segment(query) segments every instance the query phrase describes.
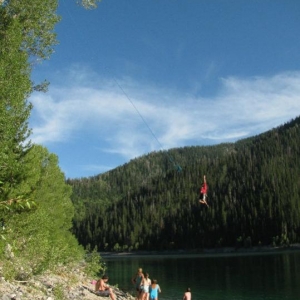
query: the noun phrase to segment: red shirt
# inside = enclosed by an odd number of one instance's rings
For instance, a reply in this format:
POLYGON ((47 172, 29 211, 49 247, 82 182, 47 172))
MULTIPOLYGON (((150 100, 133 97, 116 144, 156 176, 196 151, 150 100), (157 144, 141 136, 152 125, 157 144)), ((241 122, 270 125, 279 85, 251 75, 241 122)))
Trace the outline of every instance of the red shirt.
POLYGON ((207 190, 208 188, 206 183, 203 183, 203 184, 200 191, 201 194, 206 194, 207 192, 207 190))

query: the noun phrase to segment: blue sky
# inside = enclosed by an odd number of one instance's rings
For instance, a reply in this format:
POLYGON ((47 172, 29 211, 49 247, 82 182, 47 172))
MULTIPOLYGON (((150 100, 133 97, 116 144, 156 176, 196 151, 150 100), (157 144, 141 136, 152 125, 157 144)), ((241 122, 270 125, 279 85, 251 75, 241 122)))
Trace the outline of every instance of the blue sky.
POLYGON ((89 177, 105 172, 149 152, 192 145, 210 145, 234 141, 261 133, 285 123, 300 115, 300 0, 251 0, 247 1, 235 0, 127 0, 103 0, 95 10, 85 10, 73 1, 60 1, 58 12, 63 20, 55 27, 59 42, 51 59, 35 66, 33 76, 35 83, 48 79, 51 84, 47 93, 34 93, 29 99, 34 105, 29 124, 33 130, 32 141, 43 145, 58 156, 61 168, 67 178, 89 177))

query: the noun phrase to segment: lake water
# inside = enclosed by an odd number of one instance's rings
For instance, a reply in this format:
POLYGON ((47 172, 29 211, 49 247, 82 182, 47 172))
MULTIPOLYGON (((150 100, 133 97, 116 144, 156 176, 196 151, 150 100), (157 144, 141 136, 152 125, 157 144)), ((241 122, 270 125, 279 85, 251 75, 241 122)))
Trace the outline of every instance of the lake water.
POLYGON ((187 287, 192 288, 192 300, 300 300, 300 251, 291 252, 254 254, 227 255, 213 256, 209 255, 203 256, 198 255, 140 256, 103 257, 107 267, 107 273, 110 278, 109 284, 113 285, 117 284, 120 289, 127 291, 135 295, 134 289, 130 280, 140 266, 144 271, 149 273, 151 279, 157 279, 162 291, 159 295, 159 300, 178 300, 182 299, 183 294, 187 287))

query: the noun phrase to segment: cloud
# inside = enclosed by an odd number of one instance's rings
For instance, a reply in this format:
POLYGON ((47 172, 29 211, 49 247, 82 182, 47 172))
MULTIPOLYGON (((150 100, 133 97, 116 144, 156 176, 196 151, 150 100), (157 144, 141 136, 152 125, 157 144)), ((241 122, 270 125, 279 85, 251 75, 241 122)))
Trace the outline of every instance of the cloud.
POLYGON ((132 79, 104 79, 94 72, 77 67, 65 74, 61 74, 64 79, 61 84, 58 77, 47 94, 33 94, 30 100, 34 106, 30 124, 33 129, 32 141, 46 146, 50 144, 61 144, 76 140, 85 135, 93 136, 96 140, 97 146, 102 152, 119 154, 125 158, 130 159, 155 150, 192 145, 214 144, 224 142, 232 141, 263 132, 286 122, 297 116, 300 110, 300 72, 288 72, 267 77, 240 78, 236 77, 222 78, 219 90, 215 92, 214 96, 193 98, 186 93, 158 88, 154 85, 143 85, 132 79))

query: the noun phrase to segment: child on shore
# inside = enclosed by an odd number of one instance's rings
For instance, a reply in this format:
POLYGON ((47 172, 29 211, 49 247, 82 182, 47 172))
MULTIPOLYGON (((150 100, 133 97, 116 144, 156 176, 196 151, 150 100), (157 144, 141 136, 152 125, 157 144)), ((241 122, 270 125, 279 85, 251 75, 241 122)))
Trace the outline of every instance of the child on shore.
POLYGON ((149 288, 151 284, 151 278, 150 280, 149 275, 150 274, 146 273, 145 272, 144 277, 141 283, 142 292, 141 299, 144 300, 149 300, 149 288))
POLYGON ((149 288, 150 298, 150 300, 158 300, 158 293, 162 293, 161 292, 160 286, 157 284, 157 280, 155 279, 154 278, 151 282, 151 284, 149 288))

